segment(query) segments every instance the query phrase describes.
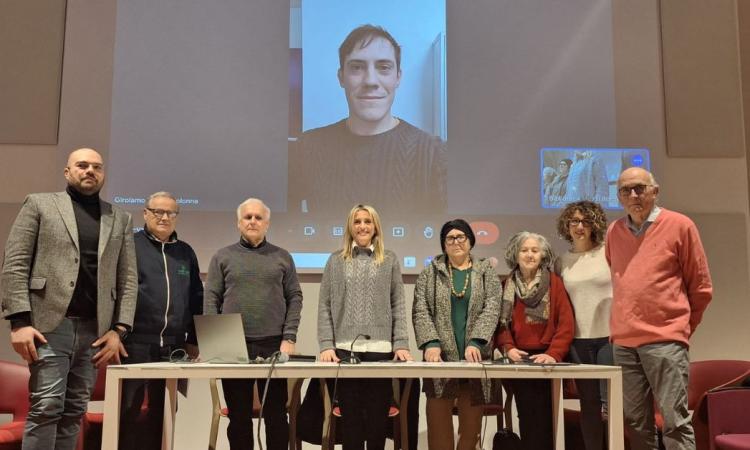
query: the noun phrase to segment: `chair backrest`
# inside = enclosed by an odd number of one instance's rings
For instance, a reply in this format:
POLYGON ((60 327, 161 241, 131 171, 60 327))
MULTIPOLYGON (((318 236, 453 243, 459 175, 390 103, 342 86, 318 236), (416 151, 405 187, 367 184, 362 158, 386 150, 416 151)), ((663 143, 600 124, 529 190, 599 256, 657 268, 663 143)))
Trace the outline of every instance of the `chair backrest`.
POLYGON ((12 414, 15 420, 19 420, 27 415, 29 408, 29 398, 28 385, 30 374, 28 367, 23 364, 0 360, 0 413, 7 414, 12 414))
POLYGON ((712 449, 715 436, 723 434, 746 434, 750 435, 750 420, 748 420, 748 405, 750 405, 750 388, 727 388, 707 392, 708 421, 709 437, 712 449))
POLYGON ((105 396, 105 390, 106 374, 107 366, 103 366, 97 369, 97 376, 94 387, 91 394, 90 401, 103 401, 105 396))
POLYGON ((580 399, 579 393, 574 379, 565 379, 562 381, 563 395, 563 399, 580 399))
POLYGON ((707 391, 721 387, 730 386, 741 383, 744 378, 750 375, 750 361, 734 360, 708 360, 691 362, 688 389, 688 406, 693 412, 692 421, 695 437, 697 450, 708 450, 714 444, 708 433, 708 415, 706 401, 707 391))
POLYGON ((750 371, 750 361, 736 360, 707 360, 691 362, 690 367, 688 394, 688 408, 694 410, 697 408, 702 397, 708 390, 733 382, 749 371, 750 371))

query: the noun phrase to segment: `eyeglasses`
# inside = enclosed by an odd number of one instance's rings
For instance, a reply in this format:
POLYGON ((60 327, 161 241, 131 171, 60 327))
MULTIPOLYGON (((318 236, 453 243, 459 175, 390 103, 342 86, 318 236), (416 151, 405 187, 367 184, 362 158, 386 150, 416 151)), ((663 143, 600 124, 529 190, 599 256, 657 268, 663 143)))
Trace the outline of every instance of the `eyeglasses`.
POLYGON ((643 195, 647 190, 648 188, 654 186, 652 185, 637 184, 639 185, 620 187, 618 190, 618 194, 623 197, 627 197, 634 191, 637 196, 643 195))
POLYGON ((163 218, 165 214, 166 215, 167 215, 169 219, 174 219, 179 213, 180 212, 167 210, 159 209, 145 208, 152 214, 158 218, 163 218))
POLYGON ((462 243, 466 242, 467 238, 468 237, 464 234, 460 234, 462 235, 451 236, 447 236, 445 239, 445 243, 450 245, 456 243, 462 244, 462 243))
POLYGON ((577 227, 577 226, 582 224, 585 228, 590 228, 593 226, 593 222, 591 220, 583 219, 572 219, 568 221, 568 226, 571 227, 577 227))

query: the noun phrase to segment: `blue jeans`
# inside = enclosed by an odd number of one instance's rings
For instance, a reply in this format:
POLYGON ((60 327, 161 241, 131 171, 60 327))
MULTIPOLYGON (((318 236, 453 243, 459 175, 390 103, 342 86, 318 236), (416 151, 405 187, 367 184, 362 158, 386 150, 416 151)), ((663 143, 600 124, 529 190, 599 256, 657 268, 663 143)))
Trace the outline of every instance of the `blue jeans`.
MULTIPOLYGON (((586 450, 601 450, 604 446, 604 428, 602 420, 602 407, 606 408, 607 389, 606 380, 586 379, 576 379, 575 383, 579 392, 581 411, 581 428, 586 450)), ((613 351, 608 336, 599 338, 578 338, 574 339, 570 348, 570 357, 573 362, 584 364, 613 365, 613 351)))
POLYGON ((86 412, 90 396, 96 377, 96 371, 91 359, 95 349, 90 346, 97 338, 97 324, 95 319, 88 320, 65 318, 54 331, 43 333, 48 342, 37 347, 39 359, 29 365, 30 373, 29 387, 30 393, 30 409, 25 426, 22 450, 71 450, 75 448, 80 428, 81 417, 86 412))

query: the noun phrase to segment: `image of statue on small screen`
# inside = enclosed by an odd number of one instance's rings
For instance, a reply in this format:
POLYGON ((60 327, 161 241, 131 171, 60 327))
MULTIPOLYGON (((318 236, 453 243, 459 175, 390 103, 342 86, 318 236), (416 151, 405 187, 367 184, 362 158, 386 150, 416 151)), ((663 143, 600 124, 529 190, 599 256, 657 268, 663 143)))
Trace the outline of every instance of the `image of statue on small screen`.
POLYGON ((540 155, 540 178, 541 204, 543 208, 557 209, 568 203, 585 200, 596 202, 609 209, 616 209, 620 208, 617 198, 616 182, 618 174, 623 170, 630 167, 650 168, 649 149, 627 148, 558 148, 542 148, 540 155))

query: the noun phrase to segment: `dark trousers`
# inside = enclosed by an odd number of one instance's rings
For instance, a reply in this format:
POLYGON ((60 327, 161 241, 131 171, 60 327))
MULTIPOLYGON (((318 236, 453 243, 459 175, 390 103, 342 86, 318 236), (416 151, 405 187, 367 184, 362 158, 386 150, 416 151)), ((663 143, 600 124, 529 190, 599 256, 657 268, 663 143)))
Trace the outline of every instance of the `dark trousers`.
MULTIPOLYGON (((228 411, 229 424, 226 432, 231 450, 252 450, 254 446, 254 437, 252 425, 253 385, 257 382, 259 394, 262 398, 266 383, 266 379, 222 379, 223 392, 228 411)), ((266 449, 271 450, 283 450, 288 448, 289 438, 289 430, 286 407, 287 399, 287 381, 283 379, 275 379, 268 382, 268 391, 263 411, 266 440, 266 449)), ((247 342, 248 354, 251 360, 260 357, 267 358, 280 349, 281 336, 257 341, 247 342)))
MULTIPOLYGON (((136 379, 123 381, 121 396, 121 417, 119 435, 119 450, 157 450, 161 449, 164 410, 165 380, 136 379), (148 397, 147 404, 147 411, 142 422, 138 422, 141 413, 141 409, 146 393, 148 397)), ((168 360, 171 352, 180 347, 176 346, 167 346, 161 347, 156 344, 134 343, 126 341, 125 346, 129 356, 123 359, 123 364, 131 364, 164 361, 168 360)))
MULTIPOLYGON (((419 405, 421 389, 420 379, 412 379, 411 389, 407 401, 408 405, 407 412, 407 424, 408 440, 409 446, 408 450, 417 450, 418 446, 419 426, 419 405)), ((401 392, 403 392, 407 379, 399 379, 399 381, 401 392)), ((399 420, 397 416, 394 420, 399 420)))
MULTIPOLYGON (((602 420, 602 406, 606 407, 606 400, 607 394, 605 381, 594 379, 576 379, 575 382, 580 396, 581 418, 581 429, 586 450, 600 450, 604 448, 604 424, 602 420)), ((584 364, 590 364, 613 365, 613 350, 608 337, 596 338, 574 339, 570 349, 570 357, 573 362, 584 364)))
MULTIPOLYGON (((337 387, 337 397, 342 416, 340 420, 343 438, 343 449, 348 450, 355 450, 364 449, 366 441, 368 450, 385 448, 386 431, 389 421, 387 417, 393 394, 392 392, 391 379, 339 379, 337 387)), ((393 353, 366 352, 357 354, 363 362, 386 360, 393 359, 393 353)), ((348 358, 349 352, 336 349, 337 356, 342 359, 348 358)))
POLYGON ((553 446, 553 441, 551 384, 549 380, 519 380, 511 380, 512 391, 515 397, 518 414, 522 450, 551 450, 553 446))

